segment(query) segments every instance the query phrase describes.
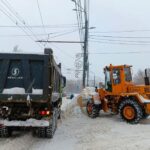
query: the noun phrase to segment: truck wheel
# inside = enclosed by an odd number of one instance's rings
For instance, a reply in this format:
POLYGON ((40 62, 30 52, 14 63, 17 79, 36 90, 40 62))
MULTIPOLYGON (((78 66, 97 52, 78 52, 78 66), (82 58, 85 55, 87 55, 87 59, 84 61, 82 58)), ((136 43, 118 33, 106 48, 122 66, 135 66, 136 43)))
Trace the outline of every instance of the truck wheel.
POLYGON ((125 99, 127 100, 124 100, 120 103, 119 108, 119 113, 122 119, 127 122, 132 124, 136 124, 139 123, 140 119, 142 119, 143 115, 143 112, 141 107, 136 101, 129 99, 125 99))
POLYGON ((89 117, 94 118, 98 117, 99 116, 100 106, 98 105, 96 105, 92 102, 88 101, 87 104, 86 109, 89 117))
POLYGON ((61 119, 61 109, 59 107, 58 114, 58 119, 61 119))
POLYGON ((0 137, 10 137, 12 135, 12 131, 10 127, 2 126, 0 126, 0 137))
POLYGON ((57 126, 57 122, 58 116, 57 111, 54 110, 54 113, 52 118, 51 119, 49 127, 46 127, 46 137, 49 138, 53 138, 53 136, 56 130, 57 126))
POLYGON ((46 137, 46 134, 45 127, 39 127, 38 130, 38 136, 42 138, 46 137))

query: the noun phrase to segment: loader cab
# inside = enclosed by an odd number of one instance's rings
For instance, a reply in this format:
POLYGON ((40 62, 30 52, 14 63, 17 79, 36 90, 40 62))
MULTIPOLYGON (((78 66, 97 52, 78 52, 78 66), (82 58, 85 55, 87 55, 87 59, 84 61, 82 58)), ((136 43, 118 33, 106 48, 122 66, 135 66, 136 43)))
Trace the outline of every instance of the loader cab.
POLYGON ((109 67, 105 67, 104 71, 105 75, 105 90, 109 92, 112 92, 114 94, 118 94, 124 92, 128 91, 127 90, 127 86, 132 82, 131 67, 132 66, 124 65, 118 66, 114 66, 110 65, 109 67))

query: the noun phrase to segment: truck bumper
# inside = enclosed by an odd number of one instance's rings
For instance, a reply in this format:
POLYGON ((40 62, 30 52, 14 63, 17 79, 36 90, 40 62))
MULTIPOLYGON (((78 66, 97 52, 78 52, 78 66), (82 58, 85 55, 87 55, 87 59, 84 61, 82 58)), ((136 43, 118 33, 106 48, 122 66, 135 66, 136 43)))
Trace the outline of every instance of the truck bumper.
POLYGON ((25 121, 12 120, 14 121, 4 120, 0 120, 0 125, 2 125, 10 127, 48 127, 50 123, 50 121, 48 120, 39 120, 33 119, 29 119, 25 121))

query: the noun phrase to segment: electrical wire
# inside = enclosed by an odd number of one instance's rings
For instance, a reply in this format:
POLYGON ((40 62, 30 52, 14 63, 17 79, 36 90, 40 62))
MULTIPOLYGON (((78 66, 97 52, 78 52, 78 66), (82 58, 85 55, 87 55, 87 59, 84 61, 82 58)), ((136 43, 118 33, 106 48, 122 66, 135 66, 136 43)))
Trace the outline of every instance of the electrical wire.
MULTIPOLYGON (((76 24, 63 24, 57 25, 58 24, 54 25, 44 25, 44 28, 76 28, 79 26, 76 24)), ((43 24, 42 26, 40 25, 28 25, 24 26, 19 26, 23 28, 29 28, 27 27, 32 28, 43 28, 43 24)), ((0 25, 0 28, 17 28, 17 26, 4 25, 0 25)))
MULTIPOLYGON (((15 25, 19 27, 17 28, 20 28, 27 36, 28 37, 33 41, 35 42, 33 38, 30 36, 29 35, 24 29, 19 26, 16 20, 12 19, 12 18, 9 14, 8 12, 7 14, 7 10, 5 13, 4 9, 5 10, 0 4, 0 11, 6 16, 14 23, 17 24, 15 25), (2 8, 3 8, 3 9, 2 10, 2 8)), ((40 44, 37 45, 41 47, 39 48, 42 48, 40 44)))
POLYGON ((139 44, 141 43, 137 44, 139 43, 132 43, 118 42, 106 42, 98 40, 89 40, 89 42, 92 42, 102 44, 107 44, 120 45, 137 45, 141 46, 139 45, 144 46, 149 46, 150 44, 146 43, 145 44, 143 43, 139 44))
POLYGON ((134 51, 130 52, 132 51, 129 51, 125 52, 105 52, 91 53, 88 54, 92 55, 99 55, 103 54, 101 55, 105 54, 107 55, 114 54, 140 54, 145 53, 143 54, 147 53, 145 54, 149 53, 150 55, 150 51, 134 51))
POLYGON ((149 40, 150 37, 148 37, 150 36, 146 37, 132 36, 119 36, 105 35, 89 35, 92 37, 98 37, 111 38, 129 38, 134 39, 139 38, 137 39, 141 38, 139 39, 144 38, 148 38, 149 40))
POLYGON ((129 42, 134 43, 150 43, 150 41, 145 41, 141 40, 143 41, 139 40, 137 41, 133 40, 135 41, 131 40, 133 41, 129 40, 123 40, 113 39, 109 39, 95 38, 89 38, 92 39, 102 41, 106 41, 119 42, 127 42, 131 43, 129 42))
POLYGON ((120 31, 122 30, 118 31, 120 30, 116 31, 100 31, 90 32, 93 33, 97 33, 95 34, 100 33, 127 33, 140 32, 149 32, 150 30, 150 29, 143 29, 139 30, 124 30, 120 31))
POLYGON ((37 4, 38 8, 41 21, 44 31, 46 34, 46 29, 45 28, 43 19, 42 14, 40 7, 39 1, 37 0, 37 4))
MULTIPOLYGON (((5 0, 1 0, 1 3, 2 1, 3 5, 5 5, 5 7, 12 13, 10 14, 14 14, 13 15, 17 20, 18 18, 18 22, 19 20, 21 24, 22 23, 25 27, 26 26, 26 27, 31 34, 33 34, 34 37, 37 41, 38 39, 32 30, 28 27, 26 25, 26 21, 25 23, 24 19, 22 19, 22 18, 13 8, 9 3, 7 0, 3 1, 5 0)), ((23 30, 25 31, 24 28, 23 30)), ((40 47, 42 48, 41 45, 40 47)), ((6 12, 6 9, 5 10, 6 12)), ((9 18, 10 18, 10 17, 9 16, 9 18)), ((20 26, 20 28, 21 28, 21 27, 20 26)), ((26 32, 27 34, 27 31, 26 32)), ((35 40, 34 41, 35 43, 35 40)), ((39 45, 39 44, 38 43, 38 45, 39 45)))

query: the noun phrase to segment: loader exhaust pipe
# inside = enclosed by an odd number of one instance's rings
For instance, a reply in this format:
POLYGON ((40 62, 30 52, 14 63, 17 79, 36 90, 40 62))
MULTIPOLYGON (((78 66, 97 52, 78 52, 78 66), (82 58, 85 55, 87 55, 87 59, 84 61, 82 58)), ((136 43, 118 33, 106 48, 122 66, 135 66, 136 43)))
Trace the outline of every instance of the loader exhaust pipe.
POLYGON ((149 78, 147 73, 147 69, 145 69, 145 78, 144 76, 145 85, 150 85, 149 78))

